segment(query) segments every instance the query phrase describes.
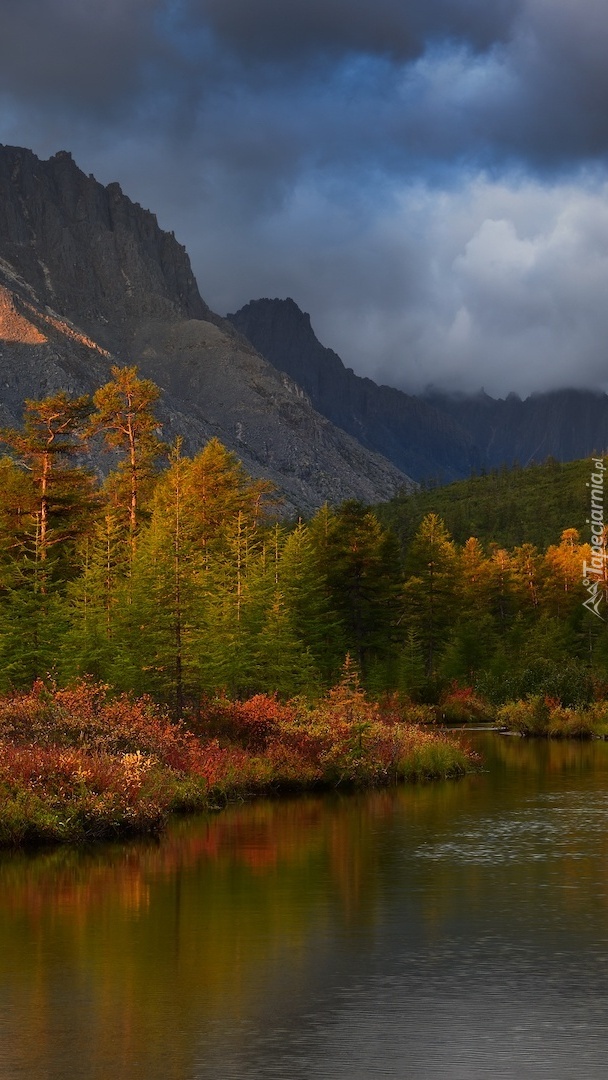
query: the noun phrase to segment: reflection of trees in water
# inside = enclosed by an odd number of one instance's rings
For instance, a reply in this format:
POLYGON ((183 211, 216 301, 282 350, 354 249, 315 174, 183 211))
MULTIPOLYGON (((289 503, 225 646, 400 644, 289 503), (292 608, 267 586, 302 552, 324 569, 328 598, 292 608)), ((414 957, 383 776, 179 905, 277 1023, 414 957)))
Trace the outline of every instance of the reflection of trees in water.
POLYGON ((492 737, 491 750, 493 758, 517 773, 550 773, 595 772, 604 754, 608 767, 608 748, 599 747, 595 741, 589 740, 565 739, 561 740, 540 738, 530 740, 514 735, 502 735, 496 738, 492 737))
POLYGON ((68 1076, 73 1060, 80 1059, 79 1075, 104 1078, 118 1071, 127 1079, 192 1075, 194 1053, 217 1052, 216 1032, 227 1030, 235 1041, 247 1027, 284 1014, 323 980, 346 949, 355 965, 387 935, 402 949, 419 949, 450 934, 475 933, 532 935, 546 932, 546 897, 561 924, 580 934, 592 910, 606 916, 608 839, 599 802, 608 751, 606 744, 540 742, 487 735, 479 740, 492 771, 459 780, 353 794, 258 801, 203 818, 176 820, 160 842, 147 841, 80 852, 62 849, 33 855, 5 855, 0 861, 0 980, 9 985, 12 1008, 0 1048, 15 1073, 68 1076))
POLYGON ((396 792, 383 791, 367 796, 260 801, 207 818, 177 820, 160 843, 144 842, 80 852, 65 850, 7 857, 0 862, 0 971, 20 974, 12 989, 16 1030, 7 1030, 12 1054, 20 1069, 45 1072, 66 1053, 82 1057, 82 1075, 109 1076, 117 1060, 147 1062, 151 1068, 134 1075, 154 1075, 154 1063, 164 1061, 165 1075, 185 1076, 191 1066, 179 1055, 191 1053, 203 1028, 219 1016, 241 1016, 265 1005, 251 997, 257 970, 270 1000, 287 967, 294 985, 306 985, 314 959, 310 936, 332 937, 335 927, 361 927, 373 922, 379 883, 378 829, 399 810, 396 792), (87 1008, 84 1016, 78 995, 66 1005, 65 994, 57 995, 57 981, 71 988, 86 985, 87 1008), (182 1033, 181 1040, 165 1043, 168 1024, 182 1033))

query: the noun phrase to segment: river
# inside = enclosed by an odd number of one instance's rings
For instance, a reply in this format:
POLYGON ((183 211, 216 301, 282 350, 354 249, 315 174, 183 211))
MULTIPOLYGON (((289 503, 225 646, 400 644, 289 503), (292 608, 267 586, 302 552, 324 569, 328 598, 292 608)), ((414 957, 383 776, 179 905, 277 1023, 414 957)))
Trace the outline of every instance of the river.
POLYGON ((485 771, 458 781, 358 794, 257 801, 216 815, 175 821, 161 841, 114 845, 85 851, 56 850, 0 857, 0 1080, 198 1080, 427 1080, 604 1078, 608 1073, 608 743, 539 743, 481 731, 468 736, 484 754, 485 771))

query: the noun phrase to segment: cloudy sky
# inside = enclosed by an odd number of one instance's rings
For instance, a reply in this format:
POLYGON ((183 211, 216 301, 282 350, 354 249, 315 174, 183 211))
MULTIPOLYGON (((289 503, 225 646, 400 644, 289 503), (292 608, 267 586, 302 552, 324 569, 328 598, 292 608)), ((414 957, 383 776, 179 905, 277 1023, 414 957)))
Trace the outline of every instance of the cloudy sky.
POLYGON ((104 184, 117 179, 126 193, 150 209, 187 246, 205 301, 222 314, 260 296, 290 296, 309 313, 319 338, 358 372, 413 391, 432 384, 452 389, 526 393, 564 385, 608 387, 608 5, 605 0, 2 0, 0 11, 0 142, 28 146, 44 158, 63 148, 104 184))

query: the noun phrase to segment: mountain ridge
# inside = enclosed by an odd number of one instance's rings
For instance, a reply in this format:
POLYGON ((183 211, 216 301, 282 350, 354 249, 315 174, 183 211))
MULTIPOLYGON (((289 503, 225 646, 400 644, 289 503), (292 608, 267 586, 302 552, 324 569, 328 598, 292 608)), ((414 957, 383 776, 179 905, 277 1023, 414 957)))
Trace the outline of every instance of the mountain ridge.
POLYGON ((398 389, 377 384, 370 379, 354 373, 334 351, 323 346, 315 336, 308 314, 300 310, 293 299, 263 298, 251 301, 226 318, 279 370, 286 372, 305 388, 317 410, 369 447, 383 454, 419 482, 445 483, 503 465, 526 464, 552 457, 562 461, 577 460, 606 448, 608 428, 608 395, 590 390, 565 389, 549 391, 522 399, 513 392, 503 399, 494 399, 482 391, 475 395, 450 395, 437 390, 416 397, 398 389))
POLYGON ((447 482, 468 475, 481 465, 471 438, 452 419, 423 400, 388 386, 379 386, 370 379, 355 374, 334 351, 320 344, 312 328, 309 315, 301 311, 293 299, 275 300, 265 298, 252 301, 226 318, 278 369, 285 372, 303 386, 317 409, 365 445, 383 454, 417 480, 432 475, 436 481, 447 482))
POLYGON ((194 453, 213 435, 238 454, 250 474, 272 480, 284 495, 286 513, 308 513, 324 502, 356 497, 369 503, 388 497, 403 486, 411 486, 411 479, 378 453, 370 452, 314 410, 305 392, 291 379, 274 368, 220 316, 212 312, 200 295, 185 247, 158 226, 155 215, 130 200, 115 182, 105 187, 82 172, 65 150, 42 162, 30 149, 0 146, 0 423, 18 424, 25 398, 40 398, 61 388, 80 395, 109 380, 111 364, 137 364, 142 375, 154 379, 164 391, 160 411, 166 439, 183 436, 185 453, 194 453))

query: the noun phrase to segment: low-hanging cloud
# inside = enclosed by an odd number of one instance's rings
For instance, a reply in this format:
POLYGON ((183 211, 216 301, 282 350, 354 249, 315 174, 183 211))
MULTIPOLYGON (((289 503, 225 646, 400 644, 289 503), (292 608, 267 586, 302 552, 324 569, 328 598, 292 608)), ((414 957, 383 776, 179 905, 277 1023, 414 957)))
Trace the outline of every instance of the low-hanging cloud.
POLYGON ((605 353, 608 324, 608 185, 586 177, 576 183, 498 182, 481 175, 450 194, 426 188, 405 189, 385 214, 352 215, 315 191, 302 191, 263 229, 254 234, 255 261, 241 245, 222 253, 219 235, 211 257, 227 295, 236 289, 239 303, 247 301, 250 276, 257 272, 261 296, 292 295, 311 314, 316 334, 358 372, 415 393, 433 385, 450 389, 503 395, 514 389, 522 394, 563 386, 589 386, 608 390, 608 366, 605 353), (281 239, 287 231, 293 239, 291 252, 285 252, 281 239), (234 278, 231 267, 241 266, 234 278))
POLYGON ((431 383, 462 389, 524 392, 559 385, 607 385, 604 361, 608 158, 608 8, 603 0, 365 0, 294 1, 198 0, 111 0, 94 6, 71 0, 7 0, 0 15, 0 141, 30 146, 43 156, 69 148, 82 168, 105 182, 117 179, 128 194, 150 208, 187 245, 205 300, 224 313, 259 295, 291 296, 310 312, 319 336, 359 371, 414 390, 431 383))

